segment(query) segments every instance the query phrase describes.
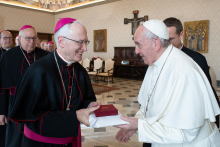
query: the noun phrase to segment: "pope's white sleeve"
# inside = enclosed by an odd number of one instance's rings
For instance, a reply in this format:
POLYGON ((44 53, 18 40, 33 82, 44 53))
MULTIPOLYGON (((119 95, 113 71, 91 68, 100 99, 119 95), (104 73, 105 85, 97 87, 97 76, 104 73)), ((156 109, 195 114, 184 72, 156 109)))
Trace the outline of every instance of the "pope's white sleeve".
POLYGON ((168 143, 182 143, 191 142, 197 135, 200 129, 200 128, 191 129, 185 130, 180 129, 170 128, 161 124, 162 123, 156 122, 151 125, 145 120, 147 119, 139 118, 138 121, 138 134, 139 142, 159 143, 163 143, 161 144, 168 143))
POLYGON ((144 115, 145 117, 144 113, 145 115, 144 108, 145 107, 140 107, 139 111, 138 111, 134 117, 140 119, 145 119, 145 118, 144 115))

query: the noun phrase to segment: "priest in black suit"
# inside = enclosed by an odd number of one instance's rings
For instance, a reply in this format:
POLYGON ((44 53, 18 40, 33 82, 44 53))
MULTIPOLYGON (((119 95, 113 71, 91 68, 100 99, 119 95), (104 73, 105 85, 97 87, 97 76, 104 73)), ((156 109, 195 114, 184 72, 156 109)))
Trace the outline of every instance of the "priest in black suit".
POLYGON ((19 36, 20 41, 21 45, 16 47, 12 48, 3 54, 1 59, 0 62, 0 125, 5 125, 7 122, 6 133, 6 139, 5 146, 8 147, 20 147, 21 139, 23 135, 22 133, 23 131, 23 126, 19 124, 15 124, 9 120, 7 120, 8 112, 9 114, 12 109, 12 108, 14 101, 14 95, 19 81, 21 76, 25 73, 26 69, 34 62, 47 54, 46 52, 38 48, 35 48, 35 43, 37 38, 37 34, 35 30, 32 26, 26 25, 20 29, 19 36))
POLYGON ((21 146, 24 147, 73 147, 81 147, 81 138, 80 121, 86 125, 89 126, 89 114, 93 111, 99 108, 100 103, 96 102, 96 98, 87 72, 78 62, 82 60, 82 55, 84 51, 87 51, 87 46, 89 43, 87 36, 87 32, 84 26, 74 19, 70 18, 61 18, 58 22, 55 28, 54 37, 58 48, 29 67, 19 82, 15 95, 15 101, 13 109, 9 115, 9 119, 14 122, 24 124, 24 134, 21 146))

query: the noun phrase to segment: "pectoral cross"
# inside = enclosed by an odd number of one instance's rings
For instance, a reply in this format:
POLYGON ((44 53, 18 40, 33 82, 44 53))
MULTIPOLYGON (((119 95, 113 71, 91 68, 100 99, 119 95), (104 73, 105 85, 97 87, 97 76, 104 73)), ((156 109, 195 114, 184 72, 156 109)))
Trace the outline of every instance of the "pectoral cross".
POLYGON ((133 11, 134 17, 133 19, 124 18, 124 24, 132 23, 132 34, 133 36, 136 30, 140 24, 141 21, 147 21, 148 20, 148 16, 143 16, 145 17, 138 18, 138 14, 139 12, 140 11, 137 10, 133 11))

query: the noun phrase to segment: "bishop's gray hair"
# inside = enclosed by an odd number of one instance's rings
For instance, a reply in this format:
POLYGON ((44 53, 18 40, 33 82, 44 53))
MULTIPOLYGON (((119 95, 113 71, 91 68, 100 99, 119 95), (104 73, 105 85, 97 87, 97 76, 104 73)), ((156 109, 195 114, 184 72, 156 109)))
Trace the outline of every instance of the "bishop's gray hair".
POLYGON ((59 47, 58 41, 58 37, 61 36, 63 36, 68 37, 68 33, 69 34, 71 30, 70 29, 70 25, 73 23, 82 24, 80 22, 76 20, 77 21, 75 21, 71 23, 69 23, 65 25, 57 31, 54 35, 54 39, 57 47, 59 47))
POLYGON ((23 30, 19 31, 19 36, 22 36, 22 31, 23 30))
MULTIPOLYGON (((17 36, 22 36, 22 31, 23 30, 19 31, 19 35, 17 36)), ((34 29, 36 33, 37 37, 38 35, 38 34, 35 29, 34 29)))
POLYGON ((157 38, 161 41, 161 46, 164 47, 168 47, 171 43, 172 42, 168 39, 169 40, 165 39, 164 39, 160 37, 159 37, 147 29, 146 30, 144 34, 144 35, 146 38, 147 39, 151 41, 152 41, 157 38))

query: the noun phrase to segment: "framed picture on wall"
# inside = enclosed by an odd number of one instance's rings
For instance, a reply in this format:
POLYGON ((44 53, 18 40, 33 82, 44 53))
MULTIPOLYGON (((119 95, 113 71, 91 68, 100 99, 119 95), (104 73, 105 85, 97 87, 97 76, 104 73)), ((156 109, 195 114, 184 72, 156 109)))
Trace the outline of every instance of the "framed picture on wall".
POLYGON ((200 21, 196 21, 184 22, 184 36, 183 43, 187 48, 191 49, 200 53, 207 53, 208 47, 208 42, 209 24, 209 20, 202 20, 200 21))
POLYGON ((94 52, 107 52, 107 29, 103 29, 101 30, 94 30, 94 52))

